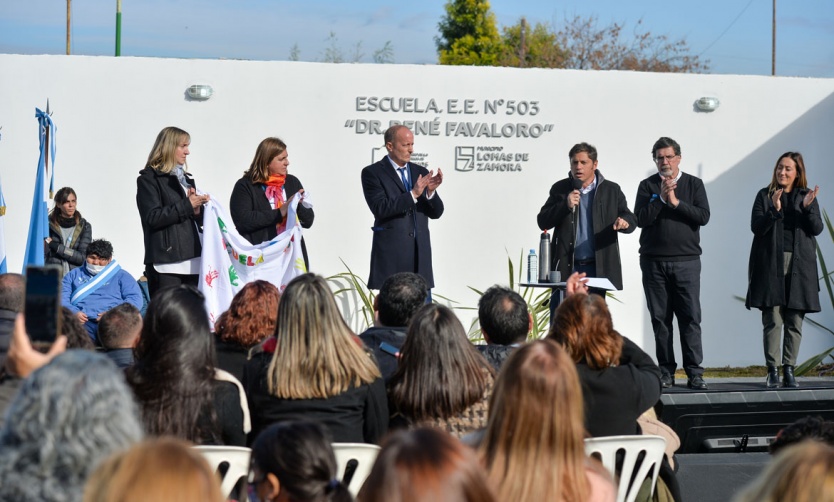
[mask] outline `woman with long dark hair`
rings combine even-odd
[[[751,227],[754,237],[750,254],[748,275],[749,279],[746,308],[760,308],[762,315],[764,354],[768,372],[766,382],[767,388],[780,386],[778,367],[781,361],[783,377],[781,384],[785,387],[799,387],[793,373],[800,347],[802,323],[807,312],[820,312],[819,291],[819,276],[816,257],[816,237],[824,230],[817,198],[819,186],[809,190],[803,156],[798,152],[785,152],[777,161],[770,184],[757,193],[752,210]]]
[[[326,429],[316,422],[304,421],[287,421],[272,425],[259,434],[252,447],[252,469],[250,473],[250,498],[251,502],[262,501],[323,502],[352,502],[353,498],[350,493],[347,486],[340,481],[336,459]]]
[[[71,187],[63,187],[56,192],[54,198],[55,205],[49,216],[49,236],[46,240],[45,264],[57,264],[62,266],[64,274],[75,268],[84,264],[86,255],[86,250],[92,239],[92,233],[91,224],[83,218],[77,208],[77,194]]]
[[[249,168],[235,185],[230,200],[230,213],[238,232],[253,245],[271,240],[286,228],[286,223],[288,204],[295,194],[305,192],[298,178],[288,173],[289,164],[287,146],[280,138],[269,137],[261,141]],[[298,205],[297,216],[302,228],[310,228],[314,219],[314,209]],[[309,271],[309,262],[305,243],[303,237],[301,243],[305,265]]]
[[[336,442],[359,442],[376,443],[387,430],[388,411],[383,380],[376,364],[341,316],[327,281],[315,274],[304,274],[290,281],[280,297],[273,355],[266,352],[253,357],[244,369],[244,381],[252,417],[254,437],[272,423],[297,418],[320,421],[325,425]]]
[[[190,136],[187,132],[176,127],[166,127],[158,135],[150,153],[145,168],[141,170],[137,179],[137,203],[143,230],[145,252],[144,256],[145,272],[151,299],[163,288],[186,284],[197,287],[200,270],[200,259],[202,251],[200,236],[203,218],[202,206],[209,200],[209,196],[197,194],[195,181],[187,169],[186,159],[189,154]]]
[[[586,458],[584,446],[583,396],[575,366],[566,352],[553,340],[539,340],[518,348],[503,365],[490,401],[489,421],[479,450],[490,484],[497,496],[497,500],[516,501],[564,501],[568,502],[611,501],[615,500],[615,491],[609,476],[602,466]]]
[[[486,426],[487,403],[492,390],[494,371],[487,361],[469,341],[462,325],[455,314],[447,307],[437,304],[429,304],[420,308],[411,320],[401,354],[398,368],[388,384],[392,426],[435,426],[459,437]]]
[[[233,382],[216,380],[214,342],[210,332],[202,294],[194,287],[184,285],[160,291],[150,303],[144,321],[140,340],[135,350],[135,364],[125,372],[140,405],[147,434],[154,436],[170,435],[201,444],[245,445],[244,409],[239,388]]]

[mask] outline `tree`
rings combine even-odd
[[[575,17],[567,21],[557,33],[557,42],[568,53],[564,68],[608,70],[628,70],[654,72],[671,72],[694,73],[705,72],[709,70],[708,62],[690,54],[690,49],[685,39],[672,40],[666,35],[654,35],[648,31],[642,31],[642,19],[636,23],[632,40],[623,40],[622,34],[625,25],[618,23],[599,28],[597,15],[587,18]]]
[[[502,45],[502,53],[498,64],[502,66],[520,67],[563,68],[568,56],[557,41],[556,34],[543,24],[538,23],[531,29],[525,18],[521,18],[518,24],[503,28]]]
[[[488,66],[497,64],[502,52],[502,45],[494,15],[487,0],[449,0],[445,6],[446,14],[441,20],[438,26],[440,34],[435,40],[438,50],[440,64],[458,65],[473,65]]]
[[[393,46],[390,40],[385,43],[383,47],[379,49],[374,51],[372,56],[374,63],[381,64],[389,64],[394,63],[394,51]]]

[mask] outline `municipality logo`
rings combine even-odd
[[[455,170],[465,172],[474,170],[475,166],[475,148],[471,146],[459,146],[455,148]]]

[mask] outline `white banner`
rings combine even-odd
[[[282,292],[290,280],[306,272],[301,247],[302,229],[296,217],[297,205],[301,199],[306,207],[312,207],[309,196],[305,193],[301,196],[293,197],[288,209],[286,229],[270,241],[253,246],[236,231],[232,220],[213,196],[204,207],[203,245],[199,289],[205,296],[210,325],[212,331],[217,318],[228,309],[235,294],[239,292],[246,283],[258,280],[265,280],[275,285]]]

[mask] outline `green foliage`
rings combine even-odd
[[[503,28],[502,43],[502,52],[499,62],[500,66],[520,67],[560,68],[564,67],[567,55],[558,42],[556,34],[545,24],[538,23],[531,29],[525,18],[521,18],[517,24]]]
[[[468,65],[489,66],[497,64],[502,51],[502,46],[495,17],[491,11],[489,2],[485,0],[451,0],[445,5],[446,14],[441,20],[438,26],[440,34],[435,40],[438,50],[440,64],[453,65]]]
[[[394,63],[394,50],[391,41],[386,41],[383,47],[375,51],[372,56],[374,63],[381,64],[390,64]]]
[[[359,276],[352,272],[350,268],[344,261],[340,259],[347,271],[326,278],[328,281],[336,285],[336,289],[333,293],[337,300],[342,299],[349,303],[351,299],[350,296],[355,295],[357,306],[356,311],[350,314],[360,314],[364,322],[364,328],[357,329],[357,333],[365,330],[363,329],[373,325],[374,321],[374,295],[365,282]],[[343,312],[344,317],[351,317],[347,313]]]
[[[812,357],[795,368],[795,375],[804,375],[809,373],[822,363],[828,357],[834,358],[834,346]],[[817,255],[822,273],[821,280],[824,282],[832,308],[834,308],[834,282],[831,277],[833,272],[829,272],[819,244],[817,244]],[[826,211],[823,210],[823,218],[830,237],[834,243],[834,226],[828,216]],[[806,321],[817,327],[834,335],[834,330],[806,316]]]
[[[508,274],[508,287],[519,293],[527,304],[529,312],[533,319],[532,331],[528,334],[528,340],[535,340],[543,338],[549,332],[550,319],[549,302],[552,291],[548,288],[521,287],[524,255],[523,249],[519,259],[516,275],[516,269],[511,258],[507,256]],[[475,319],[469,329],[468,337],[473,341],[482,341],[483,337]],[[479,297],[483,295],[483,291],[468,285],[469,289],[476,293]],[[467,307],[460,307],[469,310],[477,310],[477,308]]]

